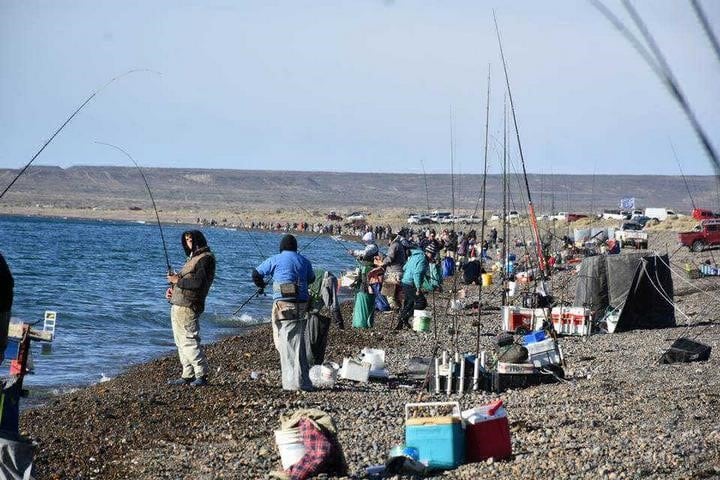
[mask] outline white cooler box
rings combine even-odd
[[[560,349],[552,338],[551,338],[538,342],[532,343],[525,345],[529,354],[529,362],[538,368],[548,365],[561,365],[562,361],[562,357]]]

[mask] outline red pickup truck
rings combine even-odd
[[[695,252],[701,252],[705,247],[715,245],[720,245],[720,219],[710,219],[701,221],[699,225],[691,232],[683,232],[678,234],[680,244],[689,248]]]

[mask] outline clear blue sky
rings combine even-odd
[[[546,173],[679,173],[668,142],[673,141],[687,174],[711,174],[711,167],[680,109],[632,48],[589,3],[582,1],[472,1],[370,0],[202,1],[0,0],[0,167],[20,168],[84,98],[110,78],[134,67],[162,71],[162,76],[140,73],[125,77],[102,92],[56,139],[36,163],[48,165],[125,165],[127,160],[115,151],[93,144],[96,139],[125,147],[144,166],[295,170],[419,172],[421,158],[429,172],[449,172],[449,129],[451,104],[454,111],[457,171],[481,173],[487,70],[491,63],[491,133],[500,136],[504,83],[492,18],[495,7],[501,27],[528,170]],[[716,146],[720,150],[720,66],[687,0],[645,0],[634,2],[656,36],[689,99]],[[701,0],[703,7],[720,36],[720,1]],[[606,0],[606,4],[627,19],[618,0]]]

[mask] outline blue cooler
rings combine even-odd
[[[419,454],[419,461],[426,464],[431,469],[438,470],[455,468],[463,464],[465,453],[465,437],[458,402],[431,402],[429,403],[414,403],[406,404],[405,443],[406,447],[413,447],[417,449]],[[453,407],[452,414],[410,418],[410,410],[418,411],[425,410],[431,413],[433,409],[446,408]]]

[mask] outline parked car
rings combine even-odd
[[[601,216],[602,219],[606,219],[621,220],[629,219],[630,217],[629,213],[619,210],[604,210]]]
[[[451,217],[451,212],[442,212],[436,210],[432,212],[430,216],[431,220],[435,223],[443,223],[443,219],[450,217]]]
[[[337,215],[335,211],[332,211],[328,213],[326,217],[328,221],[342,221],[344,217]]]
[[[367,214],[363,212],[351,212],[345,219],[351,222],[361,220],[365,220]]]
[[[669,218],[673,219],[678,217],[678,214],[673,210],[665,208],[646,208],[644,214],[648,217],[659,222],[664,221]]]
[[[502,217],[498,214],[492,214],[490,218],[490,221],[499,221],[501,218]]]
[[[634,215],[631,219],[632,222],[639,224],[644,228],[648,223],[651,219],[649,217],[642,215]]]
[[[557,212],[559,213],[550,216],[550,219],[557,221],[567,221],[567,212]]]
[[[508,220],[519,219],[520,217],[520,215],[518,211],[512,210],[508,212],[506,219]]]
[[[568,223],[576,221],[582,218],[586,218],[589,217],[585,214],[572,213],[568,213],[567,216],[567,221]]]
[[[720,219],[708,219],[700,222],[692,232],[682,232],[678,234],[679,242],[682,246],[686,246],[691,250],[695,252],[702,252],[707,246],[720,245]]]
[[[428,224],[433,223],[432,219],[427,215],[423,214],[410,214],[407,219],[407,223],[410,224]]]
[[[467,216],[465,216],[457,217],[455,223],[466,224],[478,224],[482,223],[482,218],[477,216],[469,215]],[[499,219],[499,215],[497,218]]]
[[[720,218],[720,214],[712,212],[711,210],[704,209],[698,208],[692,209],[692,217],[697,220],[700,221],[708,219]]]
[[[620,246],[623,247],[630,245],[640,249],[647,249],[648,243],[648,233],[643,231],[643,227],[641,224],[634,222],[624,222],[619,230],[615,231],[615,239],[620,242]]]

